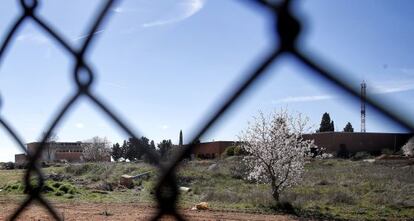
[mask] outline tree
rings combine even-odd
[[[353,128],[351,123],[349,121],[344,128],[343,131],[344,132],[354,132],[354,128]]]
[[[329,115],[329,113],[325,112],[322,117],[322,118],[318,132],[327,132],[334,131],[334,123],[331,119]]]
[[[402,148],[403,154],[406,156],[414,156],[414,137],[410,138],[407,142]]]
[[[168,151],[169,152],[172,148],[172,144],[171,140],[163,140],[156,146],[158,146],[158,150],[162,158],[167,158]]]
[[[183,145],[183,137],[182,130],[180,130],[179,141],[179,147],[182,147]]]
[[[114,161],[118,161],[119,159],[123,157],[122,149],[120,145],[118,144],[120,143],[117,143],[113,145],[112,148],[111,155],[114,160]]]
[[[127,160],[128,158],[128,145],[126,140],[124,140],[122,145],[121,148],[122,156],[123,160]]]
[[[296,184],[301,180],[301,176],[304,170],[305,158],[310,155],[310,149],[315,147],[312,141],[302,139],[302,134],[306,129],[308,119],[299,114],[296,116],[290,115],[286,110],[282,110],[266,116],[261,111],[254,119],[254,121],[249,123],[247,129],[241,132],[239,145],[248,154],[243,158],[249,171],[247,177],[247,179],[270,184],[273,198],[278,202],[280,193],[286,188]]]
[[[151,149],[155,151],[156,149],[154,141],[155,140],[151,140],[150,145],[150,149]]]
[[[149,139],[143,136],[140,138],[129,138],[127,142],[126,141],[127,144],[126,159],[130,159],[128,160],[133,161],[139,160],[142,158],[145,153],[146,148],[147,149],[151,147],[150,146]]]
[[[95,162],[106,161],[109,157],[110,159],[110,142],[106,139],[108,138],[103,138],[96,136],[91,139],[86,141],[83,145],[83,152],[82,154],[84,161],[89,162]]]
[[[43,132],[41,137],[38,140],[38,142],[42,142],[43,138],[46,137],[46,141],[45,139],[46,145],[45,143],[44,150],[42,150],[47,152],[48,161],[51,161],[51,158],[52,152],[50,143],[54,143],[58,141],[59,138],[57,134],[53,132],[50,133],[48,137],[47,134],[47,132]],[[34,153],[29,153],[32,154]]]

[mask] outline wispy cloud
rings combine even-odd
[[[374,85],[373,88],[373,94],[385,94],[403,92],[410,91],[414,90],[414,81],[402,81],[398,82],[392,82]]]
[[[326,100],[334,98],[334,96],[328,95],[314,95],[312,96],[290,96],[285,98],[279,99],[272,101],[273,104],[292,103],[303,102],[310,102],[317,101]]]
[[[113,8],[110,10],[116,13],[122,13],[126,10],[124,8],[120,7],[117,7]]]
[[[198,12],[204,7],[206,0],[182,0],[179,4],[180,13],[173,18],[163,19],[151,22],[145,23],[141,26],[145,28],[159,26],[175,23],[182,21],[189,18],[194,15]]]
[[[17,36],[16,40],[22,42],[32,43],[40,45],[43,45],[48,44],[48,39],[44,36],[40,34],[36,33],[24,33],[26,34],[21,34],[18,36]]]
[[[89,34],[85,34],[87,35],[82,35],[74,38],[73,40],[76,41],[84,39],[90,36]],[[97,35],[102,33],[106,30],[103,29],[101,30],[99,30],[93,33],[92,35]]]
[[[162,130],[166,130],[170,127],[167,125],[162,125],[161,128]]]
[[[112,12],[121,14],[122,13],[132,12],[136,12],[139,10],[135,8],[129,8],[118,6],[111,9]]]
[[[368,84],[367,92],[372,95],[397,93],[401,92],[414,91],[414,81],[401,81],[397,82],[391,82],[376,84],[372,84],[371,89],[370,88]],[[273,104],[294,103],[305,102],[311,102],[327,100],[337,98],[340,96],[326,95],[311,95],[309,96],[290,96],[272,101]]]

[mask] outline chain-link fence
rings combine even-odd
[[[131,130],[127,123],[121,120],[116,113],[109,108],[101,98],[91,90],[96,74],[85,58],[92,45],[94,38],[94,33],[102,28],[111,8],[119,1],[115,0],[106,0],[98,10],[98,16],[94,20],[80,49],[76,49],[57,29],[52,27],[46,20],[36,12],[40,1],[36,0],[20,0],[21,14],[11,25],[0,48],[0,66],[12,41],[16,38],[16,34],[24,23],[32,22],[59,45],[74,62],[73,71],[73,79],[77,88],[60,109],[58,113],[52,117],[52,121],[43,137],[39,147],[34,153],[28,153],[22,140],[7,120],[0,116],[0,123],[11,137],[28,156],[29,162],[24,178],[27,197],[10,216],[10,220],[15,220],[25,208],[31,205],[34,201],[38,201],[57,220],[63,220],[55,209],[41,194],[41,190],[44,184],[44,177],[38,162],[47,140],[61,122],[62,118],[70,112],[75,103],[82,97],[86,98],[106,115],[108,119],[114,121],[128,136],[135,138],[140,137]],[[255,82],[267,72],[268,67],[284,54],[289,54],[298,60],[305,66],[312,70],[312,74],[318,75],[340,88],[346,94],[352,97],[359,98],[359,92],[339,77],[339,73],[333,73],[318,61],[313,60],[308,54],[302,52],[297,46],[297,40],[301,33],[302,22],[292,13],[291,1],[281,1],[249,0],[269,10],[273,13],[274,31],[274,41],[278,41],[277,45],[263,60],[259,62],[236,89],[229,94],[218,108],[208,116],[195,132],[191,142],[168,165],[160,164],[159,156],[151,149],[144,150],[150,161],[158,167],[161,175],[156,188],[156,198],[159,208],[157,214],[152,220],[157,220],[165,215],[172,215],[178,220],[184,220],[177,210],[178,189],[176,181],[176,169],[180,162],[193,150],[195,142],[203,136]],[[414,125],[408,121],[406,117],[398,115],[395,111],[373,98],[367,97],[366,102],[371,107],[409,131],[414,131]],[[36,178],[37,183],[31,183],[32,178]]]

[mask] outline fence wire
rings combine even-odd
[[[73,61],[73,79],[77,88],[59,109],[48,126],[37,150],[33,153],[28,153],[18,133],[4,117],[0,115],[0,123],[9,135],[28,156],[29,161],[24,178],[26,198],[10,216],[9,220],[15,220],[22,212],[26,208],[35,201],[39,202],[50,214],[55,220],[63,220],[51,203],[41,195],[41,190],[44,184],[44,177],[38,162],[47,140],[75,104],[81,97],[85,97],[100,110],[123,131],[132,138],[139,138],[138,134],[133,131],[97,94],[92,92],[91,88],[94,82],[95,72],[85,58],[95,39],[94,33],[102,27],[109,16],[109,12],[120,0],[107,0],[98,8],[98,12],[89,29],[80,49],[75,48],[63,35],[37,12],[40,2],[39,0],[20,0],[21,12],[17,19],[12,23],[6,33],[0,49],[0,68],[6,53],[17,33],[24,23],[32,22],[62,48]],[[167,164],[160,164],[160,157],[150,148],[143,150],[148,156],[150,161],[159,168],[161,176],[156,187],[156,200],[159,208],[157,213],[151,220],[157,220],[166,215],[171,215],[178,220],[184,220],[177,210],[178,188],[176,181],[176,169],[180,162],[194,149],[196,141],[209,131],[229,109],[258,79],[267,73],[267,69],[281,57],[288,54],[294,57],[306,67],[312,70],[311,74],[318,75],[340,89],[346,94],[355,98],[360,98],[359,92],[339,77],[346,75],[333,72],[319,61],[312,59],[312,56],[301,51],[297,44],[297,40],[301,33],[302,21],[293,14],[291,0],[281,1],[250,0],[248,1],[267,9],[273,14],[272,21],[274,25],[274,40],[277,46],[247,74],[240,85],[236,85],[235,89],[224,99],[219,107],[212,111],[210,116],[206,116],[194,134],[189,145],[184,148],[177,157]],[[368,105],[407,130],[414,132],[414,126],[406,117],[398,115],[396,111],[384,105],[378,100],[367,96],[366,101]],[[34,177],[37,183],[30,182]]]

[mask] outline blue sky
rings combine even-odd
[[[272,31],[272,16],[262,8],[243,0],[124,0],[111,10],[111,16],[105,26],[96,33],[97,39],[87,58],[98,74],[93,89],[137,131],[157,142],[163,139],[170,139],[177,144],[179,129],[183,130],[185,141],[204,118],[225,96],[277,42],[277,37]],[[347,75],[342,77],[347,78],[356,88],[363,79],[368,83],[368,94],[383,99],[386,104],[394,106],[403,114],[408,116],[414,109],[413,97],[414,93],[414,31],[412,23],[414,15],[414,2],[409,0],[382,1],[374,0],[357,1],[345,0],[315,0],[295,2],[295,11],[305,22],[299,46],[314,58]],[[68,96],[76,89],[71,72],[73,63],[63,51],[30,21],[18,33],[0,66],[0,93],[3,103],[0,114],[12,124],[26,142],[36,141],[55,112]],[[232,140],[259,109],[268,112],[274,109],[285,108],[308,115],[316,130],[323,112],[329,112],[338,130],[342,130],[348,120],[359,131],[359,102],[344,95],[326,82],[322,81],[297,61],[287,56],[275,63],[267,73],[203,140]],[[38,13],[65,36],[74,45],[80,45],[101,1],[69,1],[58,0],[54,1],[42,1]],[[106,137],[113,142],[120,142],[125,136],[84,98],[64,120],[57,132],[60,141],[81,141],[96,136]],[[0,39],[4,39],[5,31],[17,16],[20,9],[17,1],[0,1]],[[397,132],[402,130],[368,108],[367,119],[367,131]],[[0,161],[13,161],[15,153],[21,152],[2,129],[0,135]]]

